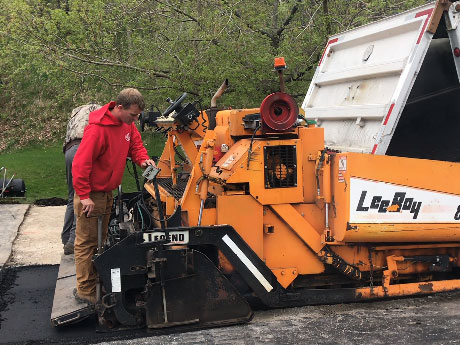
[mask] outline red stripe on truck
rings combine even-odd
[[[376,144],[375,144],[372,151],[372,154],[375,154],[376,150],[378,145]]]
[[[426,15],[428,17],[426,18],[421,31],[418,38],[417,43],[418,44],[419,44],[426,29],[429,20],[433,11],[433,8],[429,9],[416,13],[415,18],[422,17]]]
[[[386,117],[383,125],[386,125],[387,124],[393,109],[395,104],[393,103],[392,103]]]
[[[319,66],[321,65],[322,61],[327,50],[330,45],[337,42],[338,40],[338,38],[337,38],[330,40],[327,44],[323,52],[322,56],[318,65]]]

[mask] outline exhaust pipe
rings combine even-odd
[[[224,93],[228,86],[228,79],[225,79],[225,80],[223,83],[214,95],[211,100],[211,108],[216,108],[217,106],[217,99],[220,98],[223,93]]]
[[[209,125],[209,129],[211,130],[215,129],[216,125],[217,102],[217,99],[220,98],[227,88],[229,84],[227,79],[225,79],[225,80],[218,90],[216,92],[212,98],[211,101],[211,107],[209,111],[208,119]]]

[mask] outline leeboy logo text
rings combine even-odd
[[[421,208],[422,202],[414,200],[414,198],[407,197],[405,192],[395,192],[392,200],[386,200],[381,196],[367,196],[368,191],[362,191],[358,204],[356,211],[361,212],[369,212],[369,210],[378,210],[378,213],[397,212],[402,212],[407,211],[413,215],[413,219],[417,219],[419,212]]]

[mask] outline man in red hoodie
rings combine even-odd
[[[132,88],[121,90],[115,102],[110,102],[101,108],[90,113],[88,126],[85,128],[82,140],[74,159],[72,167],[74,190],[75,188],[74,208],[77,219],[74,251],[76,268],[77,286],[75,297],[79,300],[94,304],[96,300],[96,275],[92,262],[92,258],[97,249],[97,215],[103,215],[103,242],[107,234],[108,224],[113,200],[112,192],[121,183],[127,156],[131,157],[132,161],[144,168],[155,163],[149,157],[141,139],[140,134],[134,123],[138,118],[145,105],[143,97],[139,91]]]

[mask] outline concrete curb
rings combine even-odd
[[[4,265],[10,260],[13,244],[18,234],[18,231],[24,220],[25,216],[31,205],[29,204],[0,204],[0,280],[1,282]]]

